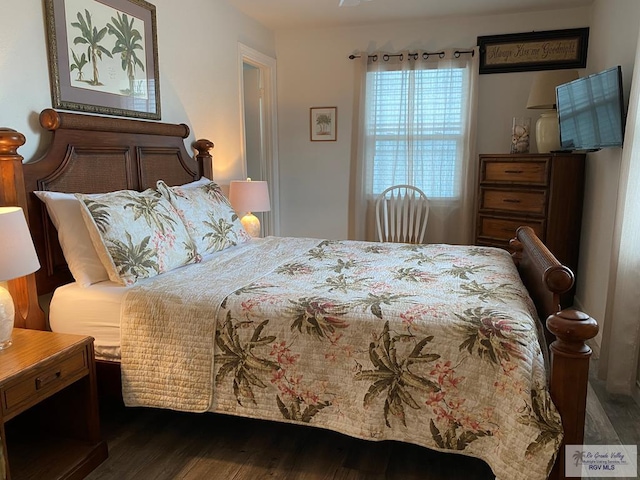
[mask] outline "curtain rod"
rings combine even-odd
[[[437,55],[441,58],[444,58],[445,54],[444,50],[439,52],[422,52],[422,59],[426,60],[432,55]],[[459,58],[461,54],[471,54],[473,57],[475,53],[474,50],[458,50],[454,51],[454,58]],[[404,54],[383,54],[382,57],[384,61],[388,61],[392,57],[402,57],[399,59],[403,60]],[[407,55],[415,60],[417,60],[419,56],[419,53],[410,53]],[[368,58],[374,61],[378,61],[378,54],[368,55]],[[348,58],[352,60],[356,58],[361,58],[361,55],[355,55],[351,54]]]

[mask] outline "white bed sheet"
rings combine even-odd
[[[49,322],[51,330],[55,332],[86,335],[91,336],[95,339],[94,344],[96,358],[101,360],[120,361],[120,331],[121,311],[125,296],[130,289],[138,285],[152,282],[160,277],[170,275],[190,265],[188,265],[159,276],[144,279],[132,286],[126,287],[110,281],[104,281],[85,287],[75,282],[67,284],[57,288],[52,297],[49,308]],[[219,256],[242,255],[245,250],[257,242],[263,242],[264,238],[255,238],[250,241],[203,257],[202,262],[207,262]]]
[[[55,332],[87,335],[94,337],[95,354],[97,359],[116,361],[120,359],[120,325],[122,302],[129,288],[122,286],[110,281],[104,281],[84,288],[76,282],[67,284],[56,289],[50,304],[49,322],[51,330]]]

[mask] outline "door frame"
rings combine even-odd
[[[268,181],[271,211],[263,213],[263,235],[273,235],[278,236],[280,232],[279,200],[278,148],[277,127],[276,76],[276,60],[239,42],[238,64],[240,85],[243,86],[243,74],[244,64],[248,64],[260,69],[260,88],[262,100],[261,115],[261,149],[260,168],[262,175],[262,180]],[[244,88],[240,88],[241,149],[240,149],[244,175],[246,177],[247,168],[246,147],[245,112]]]

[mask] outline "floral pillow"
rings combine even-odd
[[[204,255],[225,249],[246,242],[251,238],[246,232],[236,214],[217,184],[211,181],[203,185],[169,187],[161,179],[157,184],[157,188],[173,205],[182,219],[199,252]]]
[[[76,194],[82,208],[82,214],[92,241],[112,281],[125,285],[132,285],[139,279],[152,277],[183,265],[199,261],[200,257],[196,247],[176,211],[164,197],[156,191],[149,189],[142,192],[126,190],[91,196]]]

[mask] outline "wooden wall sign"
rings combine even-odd
[[[546,31],[488,36],[479,36],[477,40],[480,53],[479,74],[545,70],[581,68],[586,67],[589,28],[582,28]]]

